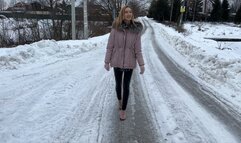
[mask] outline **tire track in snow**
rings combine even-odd
[[[88,142],[100,142],[101,140],[101,135],[100,128],[102,120],[103,112],[105,110],[103,110],[106,100],[110,95],[110,90],[111,88],[106,88],[106,86],[108,87],[112,84],[110,81],[111,79],[106,76],[103,76],[102,73],[103,69],[102,69],[98,72],[99,74],[95,76],[97,77],[101,77],[100,82],[95,82],[94,86],[93,84],[85,83],[92,86],[90,86],[90,88],[79,93],[80,94],[84,94],[85,96],[82,95],[83,99],[80,100],[76,106],[71,117],[68,119],[62,128],[60,134],[59,132],[54,142],[58,143],[73,142],[83,141]],[[92,78],[95,79],[95,77]]]
[[[65,115],[63,114],[67,111],[68,113],[68,107],[67,107],[69,102],[66,101],[62,102],[64,98],[65,99],[70,101],[73,100],[71,96],[69,97],[65,95],[72,94],[73,88],[76,88],[81,81],[81,77],[77,75],[79,71],[69,70],[67,66],[66,69],[62,71],[62,70],[56,72],[49,74],[44,74],[36,77],[32,77],[32,81],[25,83],[23,77],[21,82],[25,88],[24,91],[21,91],[22,95],[17,96],[10,101],[4,102],[6,106],[11,106],[11,102],[15,103],[14,107],[18,107],[16,109],[10,108],[10,109],[3,107],[2,109],[7,113],[11,113],[11,115],[4,115],[0,117],[6,117],[6,119],[1,119],[1,124],[10,124],[6,122],[12,122],[11,126],[8,127],[8,131],[9,133],[14,130],[19,129],[25,130],[25,135],[32,136],[33,138],[37,135],[33,133],[38,131],[44,133],[41,134],[43,142],[49,142],[44,138],[50,138],[52,134],[56,134],[50,130],[49,126],[52,126],[53,123],[60,122]],[[24,138],[20,135],[16,134],[13,136],[18,136],[18,138]],[[47,69],[48,72],[49,67],[46,67],[43,71]],[[18,88],[15,90],[22,90],[22,88]],[[15,84],[17,87],[22,84]],[[56,109],[61,112],[56,113]],[[60,63],[60,66],[63,66],[63,63]],[[26,90],[30,86],[30,90]],[[66,105],[62,103],[68,103]],[[25,126],[26,123],[29,126]],[[19,104],[18,106],[15,104]],[[8,111],[11,109],[12,111]]]
[[[145,94],[145,88],[141,85],[141,81],[140,80],[144,76],[139,74],[139,71],[135,71],[135,72],[133,75],[132,90],[133,88],[131,102],[132,107],[132,111],[134,115],[133,122],[134,120],[136,128],[135,126],[134,132],[138,135],[135,136],[139,137],[137,139],[138,142],[146,143],[148,142],[155,143],[163,143],[166,141],[165,140],[162,135],[158,134],[159,133],[157,125],[157,121],[153,117],[153,107],[147,104],[149,104],[150,103],[148,95]]]
[[[180,100],[180,94],[178,93],[173,89],[175,87],[167,87],[166,85],[171,84],[167,82],[169,81],[164,81],[163,78],[159,78],[165,76],[165,75],[166,74],[162,75],[162,72],[158,71],[152,63],[151,58],[150,60],[150,55],[147,54],[147,60],[151,69],[153,73],[153,77],[155,80],[156,87],[158,88],[160,95],[166,101],[165,104],[167,105],[171,112],[174,118],[177,125],[175,129],[170,132],[166,133],[166,135],[171,136],[177,134],[181,132],[184,134],[185,139],[180,138],[181,141],[188,142],[197,143],[195,142],[210,143],[210,142],[214,143],[216,142],[215,140],[210,134],[208,130],[202,127],[202,123],[193,115],[192,111],[190,111],[183,101]]]
[[[42,73],[35,77],[35,74],[31,75],[29,71],[23,72],[17,71],[20,75],[23,73],[28,75],[25,83],[25,76],[18,76],[19,81],[23,81],[17,83],[15,87],[20,87],[25,86],[23,95],[16,97],[23,101],[23,107],[17,106],[16,112],[13,117],[9,116],[0,116],[11,118],[9,121],[13,120],[12,124],[8,128],[0,127],[1,129],[0,136],[8,139],[17,141],[24,140],[32,142],[35,142],[37,138],[41,139],[41,142],[49,142],[49,138],[50,139],[54,137],[57,131],[62,127],[68,118],[65,116],[70,114],[72,107],[69,107],[69,103],[75,103],[70,106],[75,106],[76,101],[70,101],[72,100],[76,100],[78,96],[72,96],[80,91],[79,87],[83,87],[82,79],[89,78],[88,75],[79,76],[79,73],[84,70],[88,70],[88,68],[79,67],[80,64],[84,64],[87,61],[83,61],[78,58],[66,61],[60,62],[47,66],[39,71]],[[23,133],[11,135],[11,131],[15,133],[14,130],[18,130],[22,128],[25,132]],[[15,98],[10,99],[16,104]],[[31,136],[32,138],[25,139],[26,136]],[[17,88],[18,92],[22,90],[22,88]],[[30,72],[35,72],[40,69],[36,68],[36,70]],[[71,67],[78,67],[76,70]],[[4,122],[1,120],[1,126]],[[7,105],[11,105],[8,103],[4,102]],[[0,108],[4,110],[8,108],[6,108]],[[35,133],[41,133],[41,137],[40,135]],[[76,61],[81,61],[80,63]],[[25,90],[30,89],[32,90]]]
[[[42,67],[41,70],[39,66],[37,68],[33,68],[29,69],[28,68],[24,69],[22,69],[16,73],[14,70],[9,71],[9,76],[5,77],[3,77],[3,81],[6,78],[4,85],[0,86],[0,87],[2,90],[0,92],[1,95],[6,95],[1,99],[4,100],[5,100],[5,102],[12,100],[17,100],[18,98],[22,98],[23,95],[24,97],[26,93],[32,92],[32,90],[40,88],[44,89],[45,84],[54,80],[55,80],[56,84],[59,79],[59,75],[60,76],[68,74],[66,70],[62,71],[57,71],[53,69],[56,67],[52,68],[48,66],[47,65],[48,70],[46,72],[46,67]],[[49,74],[49,71],[51,71],[51,74]],[[12,84],[12,83],[16,83],[17,84]]]
[[[3,97],[1,103],[0,103],[2,108],[0,110],[1,113],[3,118],[1,119],[0,119],[3,123],[4,121],[8,122],[12,120],[15,121],[18,119],[22,119],[35,105],[39,103],[44,96],[41,96],[49,91],[45,90],[42,90],[49,88],[59,82],[60,82],[60,78],[59,80],[56,76],[51,77],[50,75],[50,77],[46,77],[42,79],[38,80],[34,80],[35,84],[33,84],[33,81],[29,83],[26,84],[8,85],[13,87],[11,88],[15,88],[15,90],[9,90],[6,92],[0,94],[6,95],[6,97]],[[6,106],[11,106],[13,103],[16,108],[11,108],[10,109]],[[24,78],[23,80],[18,82],[19,83],[24,83]],[[12,96],[16,96],[13,99]],[[11,99],[8,98],[12,97],[11,98]]]

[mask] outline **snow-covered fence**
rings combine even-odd
[[[225,48],[222,48],[222,43],[225,42],[241,42],[241,37],[204,37],[204,39],[208,39],[216,41],[218,44],[219,45],[218,48],[219,49],[223,50]]]

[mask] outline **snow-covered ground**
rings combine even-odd
[[[113,124],[118,122],[118,112],[112,109],[117,107],[117,103],[114,88],[114,82],[113,71],[109,72],[105,71],[103,67],[106,44],[107,44],[108,34],[103,36],[92,38],[88,40],[75,40],[63,41],[45,40],[28,45],[24,45],[13,48],[0,48],[0,142],[17,143],[74,142],[89,143],[102,142],[112,142],[116,132]],[[142,96],[140,96],[146,103],[157,132],[160,136],[159,142],[190,143],[208,142],[223,143],[237,143],[241,140],[236,139],[234,135],[227,130],[225,126],[193,100],[170,75],[162,64],[158,59],[151,42],[154,36],[160,48],[175,62],[193,78],[210,90],[216,93],[217,97],[240,113],[241,107],[240,87],[241,83],[240,77],[241,43],[220,43],[210,40],[204,39],[204,37],[231,36],[240,36],[241,32],[240,28],[222,25],[201,24],[202,31],[197,31],[199,23],[190,24],[192,23],[185,24],[186,32],[182,34],[178,33],[171,28],[154,22],[144,17],[142,21],[147,20],[150,25],[145,31],[142,37],[143,52],[146,63],[146,71],[144,75],[138,75],[138,68],[134,71],[133,80],[139,85],[132,85],[132,90],[142,89]],[[131,94],[139,93],[135,91],[131,91],[130,101],[128,105],[128,110],[134,111],[127,115],[127,121],[135,118],[134,113],[138,111],[134,109],[135,99],[139,97]],[[112,118],[113,114],[117,116],[116,121]],[[120,128],[129,128],[123,124]],[[139,142],[134,140],[123,142]],[[155,29],[153,34],[151,27]]]
[[[241,46],[241,42],[218,42],[210,40],[204,38],[211,37],[219,37],[228,38],[232,37],[237,38],[241,38],[241,28],[237,27],[220,24],[200,23],[186,23],[184,26],[186,32],[181,34],[170,28],[166,26],[158,24],[153,21],[153,26],[155,29],[155,34],[164,38],[168,42],[159,41],[159,45],[163,45],[166,44],[166,48],[162,48],[171,58],[188,71],[193,76],[200,82],[206,85],[219,94],[219,98],[224,100],[228,104],[235,107],[237,110],[241,111]],[[199,27],[201,27],[201,31],[198,31]]]

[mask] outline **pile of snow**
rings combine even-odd
[[[15,48],[1,48],[0,57],[0,70],[3,69],[16,69],[23,64],[32,63],[34,63],[40,61],[47,61],[51,56],[51,59],[65,58],[69,58],[75,56],[77,56],[84,52],[87,52],[96,48],[101,47],[105,47],[108,36],[107,34],[106,36],[92,38],[88,40],[82,40],[62,41],[48,40],[44,40],[28,45],[22,45],[18,46]]]
[[[156,23],[152,20],[151,24],[154,29],[156,37],[161,37],[165,39],[167,46],[162,49],[181,66],[192,74],[197,80],[204,81],[203,83],[208,85],[210,87],[216,92],[220,94],[221,99],[230,101],[231,105],[236,105],[239,110],[241,109],[241,95],[240,97],[241,89],[241,42],[218,42],[204,38],[209,37],[241,37],[241,29],[233,26],[221,24],[199,23],[186,23],[184,26],[186,32],[182,33],[178,33],[173,29],[167,26],[160,24]],[[159,43],[159,45],[164,45],[164,43]]]

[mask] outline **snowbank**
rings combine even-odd
[[[34,63],[40,60],[44,61],[48,60],[49,57],[56,58],[71,57],[77,55],[79,55],[84,52],[87,52],[94,49],[98,47],[105,47],[106,41],[105,43],[103,39],[107,40],[108,36],[108,33],[106,36],[92,38],[88,40],[82,40],[58,41],[60,42],[53,40],[44,40],[28,45],[22,45],[18,46],[15,48],[1,48],[0,51],[0,69],[15,69],[19,67],[20,65],[28,63]]]
[[[235,104],[237,108],[241,109],[241,95],[240,97],[241,89],[241,42],[218,42],[204,38],[207,37],[241,37],[241,32],[240,28],[228,25],[221,24],[199,23],[186,23],[184,26],[187,32],[183,33],[178,33],[173,29],[167,26],[161,24],[155,23],[153,20],[151,23],[152,27],[154,27],[155,35],[164,39],[164,43],[159,41],[159,45],[164,45],[165,42],[167,46],[162,49],[180,65],[193,74],[193,76],[202,81],[210,87],[215,91],[220,94],[220,98],[230,101],[231,105]],[[200,28],[201,26],[201,30],[197,30]]]

